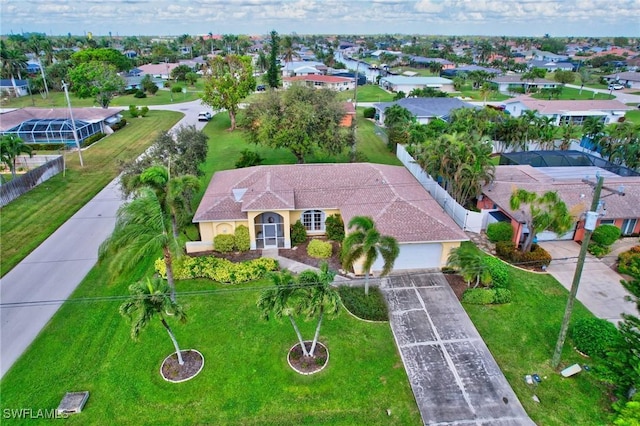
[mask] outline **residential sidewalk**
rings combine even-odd
[[[608,320],[617,324],[621,319],[622,313],[634,315],[638,314],[634,303],[624,300],[629,294],[619,282],[625,278],[612,269],[606,262],[587,253],[576,298],[581,302],[597,317]],[[568,290],[570,290],[576,268],[580,245],[573,241],[546,241],[538,244],[550,253],[554,259],[546,270]],[[629,239],[623,239],[613,247],[615,252],[624,251]]]

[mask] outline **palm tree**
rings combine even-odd
[[[583,136],[588,137],[598,147],[601,138],[602,138],[605,127],[602,117],[596,116],[590,116],[585,119],[583,123]]]
[[[296,334],[304,356],[309,356],[307,349],[298,326],[294,318],[304,310],[303,301],[305,300],[300,297],[301,294],[293,276],[287,269],[279,273],[274,273],[269,276],[275,286],[266,289],[261,293],[257,302],[257,306],[261,313],[261,318],[265,320],[269,320],[271,314],[277,319],[287,316],[290,320]]]
[[[313,357],[319,336],[320,331],[324,316],[333,317],[339,313],[341,302],[340,296],[336,288],[331,285],[336,274],[330,271],[327,263],[323,262],[320,266],[320,271],[308,270],[302,272],[298,278],[298,283],[303,286],[302,290],[306,292],[308,296],[305,314],[307,318],[311,318],[318,317],[318,320],[312,344],[308,355]]]
[[[475,283],[474,288],[478,286],[480,282],[489,282],[491,277],[488,268],[483,260],[484,256],[481,252],[474,247],[469,245],[462,245],[451,250],[447,262],[447,266],[451,267],[458,271],[466,282],[469,288],[471,281],[475,279]]]
[[[535,192],[530,192],[523,189],[516,189],[512,194],[510,198],[510,208],[515,211],[520,210],[521,205],[525,204],[529,206],[529,211],[522,210],[523,219],[529,231],[529,233],[523,244],[521,249],[523,253],[530,251],[535,237],[538,233],[546,230],[550,230],[558,234],[565,234],[571,227],[573,222],[573,218],[566,205],[561,199],[555,191],[549,191],[541,195]]]
[[[283,59],[287,65],[292,62],[294,57],[299,57],[294,48],[293,38],[290,36],[283,36],[281,43],[281,50],[283,53]]]
[[[541,150],[553,150],[555,147],[555,139],[557,127],[555,125],[555,120],[551,117],[544,116],[540,118],[538,123],[539,129],[538,135],[539,139],[538,144]]]
[[[577,136],[577,127],[573,121],[569,121],[562,125],[561,128],[562,141],[560,145],[560,150],[568,150],[571,145],[571,140]]]
[[[115,228],[111,236],[102,243],[99,249],[99,261],[103,260],[108,256],[112,256],[111,268],[118,271],[124,271],[131,270],[144,259],[154,256],[161,251],[166,268],[166,276],[171,292],[171,299],[175,301],[175,288],[173,272],[173,258],[175,253],[179,253],[179,245],[170,228],[170,219],[163,209],[161,202],[151,188],[142,187],[133,200],[123,205],[117,212]]]
[[[12,178],[16,178],[16,159],[21,153],[25,153],[32,157],[32,147],[24,143],[22,139],[14,135],[8,134],[1,137],[0,142],[0,162],[4,163],[10,170],[12,174]]]
[[[355,216],[348,222],[348,230],[354,229],[348,234],[343,243],[342,254],[342,264],[345,269],[351,269],[356,261],[363,260],[362,268],[365,274],[365,295],[368,295],[369,283],[369,276],[373,265],[380,254],[384,260],[381,276],[387,275],[392,269],[395,261],[399,254],[399,246],[397,240],[390,236],[384,236],[379,233],[372,218],[368,216]]]
[[[173,333],[164,316],[166,314],[174,317],[182,323],[186,322],[187,318],[186,314],[181,306],[172,299],[169,294],[169,288],[164,280],[158,277],[152,279],[148,278],[144,281],[132,284],[129,288],[131,295],[129,299],[120,306],[119,311],[122,315],[132,320],[131,337],[135,340],[137,340],[141,331],[150,323],[154,316],[158,316],[162,324],[167,331],[171,339],[177,354],[179,365],[184,364],[179,346]]]

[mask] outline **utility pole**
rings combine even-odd
[[[81,167],[84,167],[82,154],[80,145],[79,140],[77,135],[77,131],[69,97],[67,84],[62,80],[62,85],[64,89],[66,99],[69,111],[70,118],[72,125],[72,131],[77,149],[78,149],[80,163]]]
[[[573,306],[577,293],[589,243],[597,222],[599,215],[598,210],[600,206],[600,195],[603,188],[619,195],[624,195],[623,186],[615,190],[610,188],[604,187],[604,177],[597,175],[597,181],[595,184],[587,179],[583,179],[584,182],[594,187],[594,191],[590,211],[587,212],[584,226],[585,230],[570,291],[560,331],[551,363],[552,367],[556,369],[560,363],[563,348],[567,333]]]

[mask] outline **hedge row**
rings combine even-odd
[[[621,273],[636,277],[640,276],[640,245],[633,247],[627,251],[619,254],[618,259],[618,271]]]
[[[501,258],[513,264],[518,265],[536,267],[545,267],[549,265],[552,259],[551,255],[545,250],[537,244],[533,244],[530,252],[524,253],[518,249],[512,241],[504,241],[496,243],[496,254]]]
[[[262,258],[236,263],[230,261],[226,259],[218,258],[214,256],[209,256],[195,257],[183,256],[173,263],[174,278],[179,280],[201,278],[205,278],[222,283],[236,284],[256,280],[262,278],[269,272],[276,271],[279,267],[278,263],[275,259],[267,258]],[[166,267],[162,258],[155,261],[155,269],[161,276],[166,278]]]
[[[475,288],[471,289],[468,289],[463,293],[462,302],[473,304],[478,304],[482,305],[491,304],[501,304],[510,303],[512,298],[510,290],[503,288]]]

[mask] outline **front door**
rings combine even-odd
[[[278,248],[277,232],[277,228],[278,224],[274,223],[266,223],[261,226],[263,226],[263,230],[264,248]]]
[[[636,225],[637,221],[637,219],[626,219],[623,221],[622,228],[622,235],[628,235],[632,234]]]

